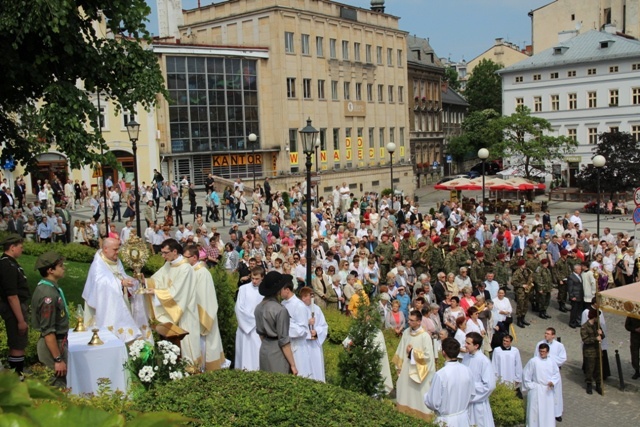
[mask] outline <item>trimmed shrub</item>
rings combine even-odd
[[[176,412],[199,421],[198,426],[270,427],[303,426],[343,427],[350,425],[378,427],[383,426],[411,427],[416,426],[435,426],[396,411],[390,402],[374,400],[364,395],[348,391],[337,387],[290,375],[232,370],[218,370],[176,381],[154,389],[140,397],[134,404],[134,409],[145,412],[159,410]]]
[[[505,383],[497,382],[496,388],[490,396],[490,402],[495,424],[502,427],[509,427],[513,426],[524,425],[526,416],[526,405],[524,400],[517,397],[514,387]]]
[[[40,337],[40,333],[32,328],[30,327],[28,331],[28,344],[25,350],[25,362],[27,366],[38,362],[37,349],[37,343]],[[0,358],[4,361],[6,356],[9,354],[9,349],[7,343],[7,335],[4,320],[0,317]],[[26,323],[30,323],[30,319],[28,319]]]
[[[233,362],[235,353],[235,336],[237,328],[237,321],[234,310],[235,306],[234,296],[236,295],[238,278],[237,273],[229,274],[220,262],[216,267],[210,270],[214,282],[218,304],[218,312],[217,316],[225,357]]]
[[[148,275],[151,275],[158,271],[165,263],[165,261],[161,254],[155,254],[150,256],[142,270],[142,272]]]
[[[334,309],[325,309],[323,312],[329,328],[327,340],[331,343],[341,345],[344,340],[348,335],[353,319],[345,315],[338,310]]]
[[[55,251],[70,261],[82,262],[89,263],[93,260],[96,250],[93,248],[75,243],[64,244],[59,242],[53,243],[40,243],[25,241],[23,245],[23,254],[37,257],[43,253],[50,251]],[[0,232],[0,241],[9,235],[15,233]]]

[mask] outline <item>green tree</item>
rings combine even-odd
[[[462,125],[463,134],[459,136],[452,138],[447,147],[447,153],[452,155],[456,161],[462,161],[469,158],[475,157],[477,152],[481,148],[488,148],[491,152],[491,147],[502,139],[502,134],[500,129],[492,125],[493,121],[499,118],[500,114],[494,110],[490,109],[475,111],[467,115]]]
[[[615,192],[632,190],[640,184],[640,148],[632,135],[625,132],[606,132],[599,135],[597,144],[592,150],[594,155],[602,155],[607,161],[600,171],[600,181],[601,191],[612,199]],[[591,165],[584,166],[577,176],[577,184],[579,188],[592,192],[597,192],[597,169]]]
[[[460,86],[459,75],[455,68],[453,67],[446,67],[445,70],[444,80],[448,83],[448,86],[452,89],[456,91],[460,91]]]
[[[470,106],[469,108],[470,112],[488,109],[492,109],[498,112],[502,112],[502,84],[501,77],[496,72],[502,68],[502,66],[488,59],[482,59],[479,63],[473,70],[469,78],[465,89],[464,94]]]
[[[104,99],[114,100],[117,110],[132,110],[138,102],[148,109],[155,104],[158,93],[166,94],[160,69],[154,53],[144,45],[151,39],[145,25],[150,9],[144,0],[84,0],[80,2],[34,0],[29,2],[23,1],[0,0],[0,55],[3,59],[2,76],[0,80],[0,143],[3,147],[0,162],[12,157],[29,169],[33,168],[36,156],[53,148],[66,154],[71,169],[105,160],[99,154],[101,148],[107,148],[100,135],[96,133],[98,112],[92,97],[100,90]],[[115,158],[109,153],[107,161],[115,164]],[[76,85],[82,81],[82,89]]]
[[[530,110],[526,107],[520,107],[510,116],[504,116],[492,121],[495,130],[502,133],[502,140],[491,147],[490,152],[492,158],[509,157],[512,166],[522,168],[526,178],[531,178],[535,170],[544,170],[545,164],[552,161],[563,159],[566,154],[573,152],[578,144],[575,140],[563,136],[557,137],[545,134],[552,131],[551,125],[547,120],[530,115]]]

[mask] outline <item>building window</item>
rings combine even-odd
[[[571,70],[567,72],[567,77],[574,77],[576,76],[576,72],[575,70]]]
[[[379,147],[385,148],[385,130],[384,128],[380,128],[379,131]]]
[[[373,102],[373,84],[367,84],[367,101],[369,102]]]
[[[516,76],[515,79],[515,83],[522,83],[523,81],[523,76]]]
[[[400,49],[398,49],[397,52],[397,66],[399,67],[403,67],[403,51]]]
[[[294,53],[294,34],[291,32],[285,32],[285,52],[288,53]]]
[[[132,112],[128,111],[124,111],[123,114],[123,129],[126,129],[127,124],[131,121],[136,119],[135,118],[136,114],[135,110]],[[104,118],[101,118],[101,126],[103,127],[104,122]],[[101,114],[105,113],[104,112],[104,111],[101,105]]]
[[[640,104],[640,88],[636,87],[637,88],[632,88],[632,104],[635,105],[636,105]]]
[[[381,46],[377,46],[376,48],[377,58],[377,63],[378,65],[382,65],[383,64],[382,55],[382,48]]]
[[[298,129],[289,129],[289,148],[290,152],[297,152],[298,150],[297,145],[297,141]]]
[[[640,142],[640,126],[638,125],[635,125],[631,126],[631,134],[634,139],[636,143]]]
[[[311,79],[303,79],[303,98],[306,99],[310,99],[312,98],[311,89]]]
[[[597,92],[593,91],[591,91],[587,93],[588,97],[588,107],[591,108],[597,108]]]
[[[338,100],[338,81],[331,81],[331,88],[332,96],[332,100]]]
[[[568,95],[568,109],[571,110],[577,109],[577,94],[575,93],[571,93],[569,94]]]
[[[361,51],[361,44],[357,42],[355,42],[354,45],[354,59],[356,62],[360,62],[361,60],[360,49]]]
[[[617,133],[619,130],[619,128],[617,126],[613,126],[609,128],[609,132],[613,133]]]
[[[326,128],[320,128],[319,132],[320,144],[320,149],[321,151],[325,151],[327,146],[326,143]]]
[[[577,141],[577,130],[575,129],[568,129],[567,132],[567,137],[571,140],[575,142]]]
[[[541,79],[541,74],[534,74],[533,76],[533,80],[536,81],[542,80]]]
[[[404,140],[404,127],[400,127],[399,130],[399,142],[400,146],[404,146],[405,145]]]
[[[590,75],[596,75],[597,71],[596,68],[590,68],[587,70],[587,74]]]
[[[346,100],[350,100],[350,82],[344,82],[343,87],[344,95],[344,99]]]
[[[558,111],[559,109],[559,95],[555,94],[557,95],[551,95],[550,98],[551,110],[554,111]]]
[[[535,98],[534,96],[534,112],[541,112],[542,110],[542,99],[540,96],[536,96]]]
[[[378,85],[378,102],[384,102],[383,94],[384,90],[384,85],[380,85],[382,84]]]
[[[393,49],[391,48],[387,48],[387,65],[389,66],[393,66]]]
[[[335,59],[337,58],[336,53],[336,39],[330,38],[330,57],[331,59]]]
[[[612,73],[617,73],[618,71],[618,66],[610,66],[609,68],[609,72]]]
[[[554,72],[550,73],[550,79],[558,79],[559,75],[558,72]]]
[[[324,41],[323,37],[318,37],[320,36],[316,37],[316,51],[317,57],[324,57],[324,47],[323,45]]]
[[[301,39],[301,54],[304,55],[310,55],[310,49],[309,42],[310,36],[307,34],[302,34]]]
[[[332,133],[333,141],[332,139],[333,145],[333,149],[334,151],[338,151],[339,150],[340,142],[340,129],[338,128],[333,128]]]
[[[389,134],[389,140],[391,143],[395,143],[395,127],[390,127]]]
[[[640,70],[640,63],[636,63],[632,64],[632,71],[635,71]]]
[[[398,86],[398,102],[400,103],[404,103],[404,87],[402,86]]]
[[[619,94],[618,89],[612,89],[610,90],[609,91],[609,106],[618,106],[619,96]]]
[[[596,145],[598,140],[598,135],[597,128],[589,128],[588,131],[588,136],[589,144],[592,145]]]
[[[365,61],[367,64],[371,64],[372,62],[372,47],[370,44],[366,44],[365,49]]]
[[[394,90],[395,90],[393,85],[389,85],[388,88],[388,101],[389,103],[393,103],[394,101]]]
[[[295,86],[296,78],[291,78],[291,77],[286,79],[287,85],[287,97],[290,98],[294,98],[296,97]]]
[[[520,107],[524,106],[524,98],[523,98],[520,97],[515,99],[515,104],[516,110]]]
[[[374,134],[375,128],[371,127],[368,129],[369,147],[370,148],[375,148]]]
[[[108,130],[108,126],[106,110],[106,106],[102,104],[101,104],[98,111],[99,115],[98,117],[99,123],[101,130]],[[129,122],[125,122],[125,126],[126,128],[126,124]],[[96,102],[96,108],[98,108]]]
[[[318,80],[318,99],[325,99],[325,80]]]
[[[349,42],[344,40],[342,42],[342,59],[345,60],[349,60]]]
[[[352,129],[351,127],[347,127],[346,129],[345,127],[345,138],[351,138],[352,136]]]
[[[356,83],[355,86],[355,98],[357,101],[361,101],[362,99],[362,83]]]

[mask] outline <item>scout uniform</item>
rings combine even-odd
[[[32,324],[35,330],[39,331],[41,335],[37,345],[38,360],[51,369],[55,369],[55,363],[62,361],[67,364],[67,336],[69,328],[69,317],[67,303],[63,292],[56,283],[41,278],[34,292],[31,305],[32,319]],[[46,252],[37,259],[35,266],[37,270],[54,266],[63,259],[56,252]],[[46,344],[44,336],[55,334],[57,345],[59,350],[58,354],[52,354]],[[51,385],[62,388],[66,388],[66,376],[56,376],[53,380]]]

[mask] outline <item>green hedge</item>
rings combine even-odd
[[[526,414],[526,405],[524,400],[517,397],[515,390],[512,386],[498,381],[496,388],[490,396],[490,402],[495,424],[498,426],[506,427],[524,425]]]
[[[329,328],[327,340],[331,343],[341,345],[347,336],[353,320],[351,317],[346,316],[337,309],[326,309],[322,310]]]
[[[171,411],[199,420],[198,426],[252,426],[284,427],[289,426],[373,426],[400,426],[405,427],[433,425],[397,412],[391,402],[375,400],[361,394],[350,392],[337,387],[289,375],[231,370],[221,370],[191,377],[159,387],[140,397],[134,404],[134,409],[141,411]]]
[[[66,260],[87,263],[91,263],[96,252],[96,249],[76,243],[63,244],[59,242],[53,243],[38,243],[29,241],[25,241],[23,247],[23,254],[37,257],[43,253],[49,251],[55,251],[66,258]],[[0,232],[0,241],[4,240],[4,238],[13,233],[4,232]]]
[[[238,277],[237,273],[229,274],[220,262],[216,268],[210,270],[213,277],[218,303],[218,312],[217,316],[225,357],[234,362],[235,348],[235,336],[237,328],[237,321],[234,310],[235,306],[234,298],[236,294]]]

